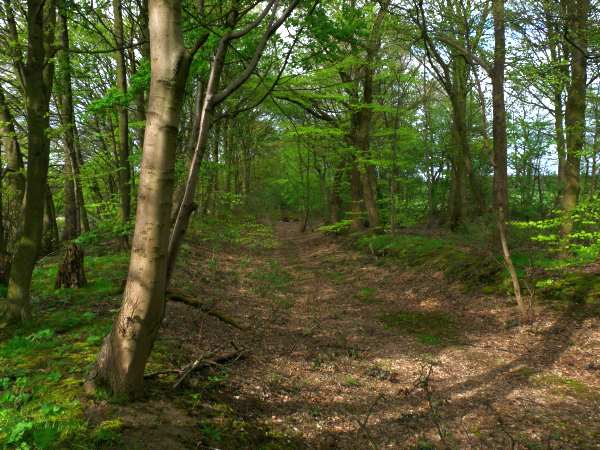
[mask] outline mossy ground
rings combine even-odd
[[[386,313],[380,316],[380,320],[384,323],[387,328],[401,332],[414,337],[420,343],[426,345],[439,345],[452,343],[456,343],[459,336],[457,320],[447,313],[435,311],[403,311],[394,313]]]
[[[127,255],[120,253],[107,256],[87,256],[86,267],[89,283],[85,288],[54,290],[54,284],[57,267],[57,259],[46,260],[35,269],[32,287],[34,311],[34,320],[15,329],[3,329],[0,335],[0,445],[7,448],[101,448],[106,445],[112,445],[118,438],[120,428],[113,423],[90,427],[85,416],[81,389],[83,381],[93,363],[101,341],[110,328],[110,309],[117,308],[119,299],[114,295],[126,273]]]

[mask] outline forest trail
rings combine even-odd
[[[276,223],[274,241],[258,248],[220,246],[219,251],[191,238],[185,261],[178,269],[176,284],[202,298],[214,301],[218,309],[250,327],[245,332],[234,329],[183,304],[170,304],[160,345],[172,346],[169,362],[178,368],[208,352],[230,350],[230,341],[251,351],[248,358],[190,380],[193,401],[180,402],[188,409],[163,417],[159,437],[148,435],[148,448],[170,439],[169,448],[189,448],[192,441],[200,442],[196,448],[329,448],[352,449],[381,448],[512,448],[600,448],[600,336],[597,319],[546,313],[533,325],[518,325],[510,298],[463,293],[459,286],[449,286],[440,273],[401,270],[391,260],[376,258],[345,247],[342,241],[316,233],[299,233],[297,223]],[[142,439],[147,432],[132,424],[131,441]],[[189,424],[175,427],[170,434],[165,422]]]

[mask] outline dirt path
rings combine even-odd
[[[170,304],[163,343],[177,344],[169,362],[177,367],[206,352],[228,348],[232,341],[251,350],[249,358],[191,380],[191,386],[179,400],[177,412],[162,422],[185,424],[171,432],[174,442],[170,448],[338,448],[347,449],[388,448],[600,448],[600,338],[598,318],[585,318],[569,313],[558,316],[546,311],[534,325],[518,326],[510,299],[462,293],[458,286],[448,286],[439,273],[401,271],[389,260],[379,259],[344,248],[341,242],[317,233],[300,234],[295,223],[280,223],[275,226],[276,244],[275,249],[223,248],[214,251],[201,244],[190,244],[186,265],[179,270],[176,283],[207,299],[212,299],[220,310],[250,326],[247,331],[237,331],[184,305]]]

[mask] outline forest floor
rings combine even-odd
[[[213,301],[217,309],[249,327],[242,332],[183,304],[169,304],[163,338],[171,350],[168,363],[177,368],[210,352],[229,351],[232,345],[248,349],[248,356],[191,380],[178,407],[165,397],[138,406],[123,407],[124,439],[145,449],[224,448],[317,448],[321,449],[414,448],[600,448],[600,319],[568,310],[560,312],[539,307],[537,320],[531,325],[520,325],[510,297],[465,293],[461,286],[447,284],[442,273],[423,270],[399,270],[393,259],[379,258],[349,248],[344,241],[315,232],[299,233],[297,223],[281,222],[274,225],[274,235],[258,227],[243,245],[218,245],[191,239],[174,284],[198,298]]]
[[[13,337],[0,338],[0,444],[3,437],[9,448],[90,448],[162,450],[197,449],[461,449],[465,448],[600,449],[600,318],[576,303],[561,309],[538,305],[536,321],[520,325],[511,297],[481,293],[445,279],[444,273],[422,266],[407,268],[391,257],[379,257],[355,249],[347,239],[311,232],[301,233],[297,222],[285,222],[263,225],[250,222],[237,228],[194,229],[185,243],[172,286],[205,303],[246,327],[242,331],[183,303],[171,302],[147,372],[181,368],[197,359],[212,359],[236,349],[246,349],[245,357],[191,373],[178,389],[173,387],[177,374],[159,375],[146,380],[146,398],[130,404],[100,393],[86,398],[80,389],[119,304],[118,288],[125,275],[128,254],[103,247],[105,256],[89,254],[86,262],[90,287],[77,291],[52,290],[56,261],[44,261],[34,275],[34,291],[50,293],[36,300],[36,321]]]

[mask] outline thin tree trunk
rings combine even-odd
[[[181,0],[149,0],[151,61],[151,80],[135,228],[128,276],[123,296],[122,306],[115,319],[112,331],[105,339],[86,387],[92,388],[98,383],[107,385],[115,393],[136,397],[142,390],[144,369],[164,315],[167,263],[171,201],[174,185],[175,153],[178,125],[190,59],[184,48],[181,26]]]
[[[506,222],[508,213],[507,166],[507,143],[506,112],[504,94],[506,49],[505,44],[505,11],[504,0],[493,0],[492,6],[493,14],[495,44],[494,49],[494,62],[491,73],[492,83],[493,118],[493,143],[494,165],[494,204],[497,216],[497,223],[503,257],[512,281],[516,301],[524,321],[529,321],[531,312],[530,306],[525,303],[522,297],[519,280],[512,259],[508,244]]]
[[[341,214],[342,212],[343,203],[341,195],[341,185],[346,167],[347,163],[346,157],[342,156],[335,169],[332,186],[329,199],[329,221],[333,224],[339,222],[342,218]]]
[[[59,13],[60,37],[62,49],[59,56],[59,76],[57,76],[58,94],[58,106],[61,122],[64,129],[65,159],[65,209],[71,208],[73,209],[65,212],[65,228],[63,232],[63,239],[72,239],[78,236],[81,231],[89,232],[89,221],[85,206],[80,173],[81,160],[77,148],[77,130],[74,118],[72,86],[71,77],[71,64],[69,46],[70,44],[66,11],[61,7]],[[74,222],[71,226],[67,226],[67,217]],[[73,199],[67,203],[67,198]]]
[[[59,241],[59,235],[56,217],[56,210],[52,193],[50,187],[46,184],[45,202],[44,209],[43,230],[42,245],[38,256],[42,257],[51,253],[54,251]]]
[[[22,205],[25,191],[26,183],[24,172],[24,165],[19,142],[17,140],[14,120],[5,98],[3,90],[0,85],[0,129],[2,148],[4,149],[6,162],[6,173],[3,184],[4,192],[3,199],[6,207],[4,212],[10,216],[5,231],[7,234],[7,240],[5,243],[8,248],[9,241],[14,241],[18,234],[18,230],[21,225],[22,220]]]
[[[131,214],[131,191],[129,154],[128,113],[127,108],[122,105],[117,106],[118,116],[118,128],[119,132],[118,149],[119,182],[120,202],[120,213],[122,221],[128,221]],[[127,91],[127,73],[124,44],[124,38],[122,12],[122,4],[121,0],[113,0],[112,4],[114,19],[114,27],[115,41],[117,49],[116,54],[116,70],[117,88],[125,95]]]

